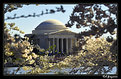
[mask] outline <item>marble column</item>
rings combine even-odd
[[[48,38],[49,46],[48,48],[50,48],[50,38]],[[50,49],[49,50],[50,52]]]
[[[54,46],[55,44],[55,38],[53,38],[53,54],[55,50]]]
[[[57,52],[59,52],[59,38],[57,38]]]
[[[68,55],[68,38],[66,38],[66,52]]]
[[[74,42],[74,46],[77,46],[76,41],[77,43],[77,39],[75,37]]]
[[[63,54],[63,38],[61,38],[61,51]]]
[[[70,38],[70,54],[72,51],[72,38]]]

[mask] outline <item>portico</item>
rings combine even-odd
[[[72,40],[73,40],[73,38],[49,38],[49,41],[48,41],[49,43],[48,44],[50,45],[48,47],[49,47],[53,45],[53,46],[56,45],[56,48],[53,49],[53,53],[56,49],[58,52],[67,53],[67,54],[72,51]],[[65,39],[65,42],[64,42]],[[51,45],[51,44],[53,44]],[[52,40],[52,41],[51,41]],[[52,42],[52,43],[51,43]],[[64,50],[65,49],[65,50]]]
[[[70,31],[71,30],[62,30],[60,31],[59,31],[51,33],[48,34],[48,39],[49,41],[48,42],[49,46],[47,47],[54,45],[52,46],[56,45],[56,47],[57,48],[53,49],[53,53],[56,49],[58,52],[66,53],[69,54],[67,53],[72,52],[73,45],[74,47],[77,39],[76,37],[75,39],[75,33]]]

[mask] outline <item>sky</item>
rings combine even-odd
[[[64,24],[66,24],[69,19],[69,17],[71,14],[73,9],[76,4],[62,4],[64,8],[66,11],[65,13],[59,12],[57,12],[53,14],[45,14],[39,17],[35,17],[23,18],[6,20],[7,23],[15,22],[16,23],[16,27],[17,26],[27,34],[30,33],[32,33],[32,29],[33,30],[42,22],[49,19],[55,19],[60,21]],[[52,9],[56,10],[55,6],[56,7],[60,7],[61,4],[50,4],[46,5],[42,4],[42,5],[40,4],[39,6],[33,5],[27,5],[26,7],[26,5],[21,8],[20,8],[16,10],[5,14],[5,19],[8,15],[9,16],[13,17],[14,14],[18,14],[15,16],[26,15],[36,13],[36,14],[40,14],[42,10],[43,11],[46,12],[46,9]]]
[[[33,4],[29,5],[25,5],[21,8],[18,8],[18,9],[11,12],[9,12],[4,15],[4,18],[9,17],[7,16],[13,17],[15,13],[16,15],[17,13],[16,17],[17,16],[25,15],[26,16],[30,14],[32,15],[33,13],[40,14],[41,14],[41,11],[47,12],[46,11],[47,8],[48,10],[52,9],[56,10],[56,7],[60,7],[60,5],[61,5],[65,8],[63,9],[67,11],[63,13],[61,12],[57,12],[53,14],[45,14],[39,17],[35,17],[23,18],[15,19],[5,20],[5,22],[10,23],[14,22],[20,29],[21,30],[25,32],[25,34],[30,34],[32,33],[32,29],[33,30],[42,22],[49,19],[55,19],[60,21],[64,24],[65,24],[69,21],[69,17],[71,14],[74,8],[77,4],[49,4],[45,5],[46,4],[41,4],[38,6],[34,5],[36,4]],[[82,28],[78,29],[74,26],[71,28],[69,28],[71,31],[79,33],[80,32],[82,31],[80,30],[84,30],[84,28]],[[14,32],[15,35],[15,33],[19,34],[19,32]],[[85,30],[86,29],[88,28],[85,28]],[[23,36],[25,35],[20,35]]]

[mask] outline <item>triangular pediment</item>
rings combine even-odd
[[[70,35],[74,34],[78,34],[67,29],[64,30],[61,30],[54,32],[49,33],[49,34],[54,35],[54,34],[59,35],[63,35],[72,34]]]

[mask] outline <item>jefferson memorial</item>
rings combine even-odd
[[[29,37],[32,43],[33,42],[34,44],[38,44],[40,47],[41,48],[47,49],[48,48],[51,46],[55,46],[53,45],[57,46],[53,49],[53,53],[56,49],[58,51],[56,52],[68,53],[66,54],[72,53],[73,49],[73,48],[76,44],[77,40],[76,35],[78,33],[73,32],[66,27],[63,23],[59,21],[54,19],[49,19],[51,20],[47,20],[39,24],[32,32],[32,34],[26,34],[25,36]]]

